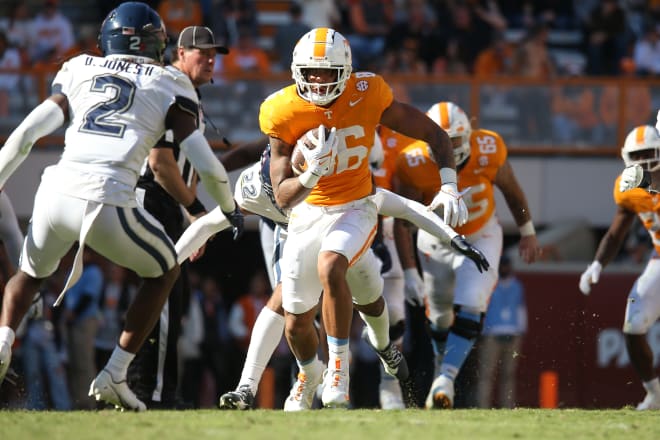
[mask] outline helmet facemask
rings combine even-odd
[[[453,148],[453,153],[455,161],[457,167],[463,164],[470,156],[471,148],[470,150],[469,134],[464,134],[462,135],[449,137]]]
[[[335,81],[321,83],[317,82],[311,82],[307,80],[307,76],[311,68],[292,67],[293,71],[293,77],[296,82],[297,89],[300,96],[304,99],[316,105],[325,105],[333,101],[340,96],[345,88],[347,77],[350,76],[350,71],[346,76],[346,69],[337,67],[331,68],[323,68],[323,70],[330,70],[334,72]]]

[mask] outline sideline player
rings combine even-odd
[[[68,60],[53,79],[53,94],[33,110],[12,133],[0,151],[0,188],[20,165],[36,141],[55,130],[68,120],[63,153],[58,163],[45,169],[35,200],[31,226],[24,244],[19,271],[9,281],[5,289],[0,320],[0,380],[4,377],[10,362],[16,328],[28,309],[41,282],[56,270],[62,258],[77,240],[79,245],[70,275],[62,294],[78,279],[82,270],[82,249],[87,245],[109,260],[136,272],[144,280],[127,313],[124,329],[107,364],[90,386],[90,395],[125,409],[142,410],[147,409],[126,384],[127,368],[157,320],[163,305],[179,272],[174,246],[159,223],[145,210],[137,205],[135,191],[140,168],[153,146],[169,128],[200,176],[207,190],[238,230],[243,228],[243,218],[233,198],[227,173],[196,126],[198,102],[193,85],[185,74],[162,68],[162,57],[166,39],[166,30],[158,14],[143,2],[126,2],[111,11],[102,24],[98,40],[103,57],[81,54]]]
[[[277,224],[274,251],[267,259],[272,259],[272,270],[276,280],[275,289],[266,306],[262,310],[256,320],[240,381],[236,390],[223,394],[220,399],[219,406],[224,409],[251,409],[262,374],[284,331],[284,311],[282,307],[280,258],[286,238],[286,226],[288,222],[288,212],[281,210],[274,201],[269,173],[269,150],[265,151],[262,162],[253,165],[244,170],[238,178],[235,190],[235,199],[246,213],[253,213],[271,220]],[[435,214],[428,210],[422,205],[385,190],[377,189],[375,199],[379,212],[384,215],[403,218],[434,235],[445,245],[451,245],[470,258],[478,265],[485,269],[488,263],[480,252],[466,243],[462,237],[449,227]],[[188,227],[176,245],[179,263],[183,262],[210,237],[230,225],[217,208]],[[292,395],[285,406],[285,410],[301,410],[310,408],[314,391],[298,395],[298,387],[294,385]]]
[[[481,331],[483,318],[498,275],[498,264],[502,250],[503,233],[495,214],[494,186],[500,189],[520,231],[519,254],[526,263],[534,262],[540,252],[526,198],[507,159],[507,149],[501,137],[495,132],[481,129],[472,130],[468,117],[460,107],[450,102],[440,102],[430,108],[426,114],[448,133],[453,145],[453,151],[458,169],[458,189],[471,188],[464,198],[469,210],[469,218],[466,224],[457,228],[457,232],[464,234],[468,242],[482,250],[493,266],[485,273],[480,273],[462,256],[443,246],[438,246],[438,240],[424,231],[418,233],[417,244],[423,276],[424,292],[427,298],[431,332],[436,356],[436,375],[425,403],[427,408],[452,408],[454,399],[454,381]],[[403,149],[397,159],[398,192],[406,197],[428,203],[441,185],[436,173],[438,167],[425,142],[419,141]],[[395,238],[404,270],[416,269],[415,250],[412,235],[403,222],[395,220]],[[416,302],[423,304],[425,298],[419,297]]]
[[[283,256],[282,293],[286,319],[286,335],[299,367],[308,379],[300,388],[315,387],[323,380],[322,402],[325,407],[346,407],[349,403],[349,337],[354,305],[368,326],[368,341],[376,350],[387,371],[402,380],[409,376],[405,359],[389,339],[389,321],[387,307],[382,297],[382,279],[379,272],[380,264],[370,248],[377,226],[377,208],[373,199],[374,187],[368,161],[377,124],[382,124],[409,136],[428,141],[439,164],[443,185],[432,202],[433,207],[443,204],[448,225],[462,224],[467,218],[467,209],[456,188],[456,174],[450,142],[445,132],[414,107],[394,100],[391,88],[379,75],[362,71],[352,75],[351,50],[348,42],[340,33],[328,28],[316,28],[304,35],[293,50],[291,69],[295,83],[272,94],[260,105],[260,129],[269,136],[272,151],[270,172],[275,198],[280,207],[291,210],[287,242]],[[309,130],[316,127],[332,127],[326,137],[324,129],[319,129],[314,149],[303,149],[308,169],[298,176],[294,175],[290,162],[294,145]],[[327,337],[329,355],[327,375],[314,362],[319,342],[314,323],[317,304],[322,291],[322,318]],[[353,289],[349,288],[347,278],[351,278]]]
[[[641,380],[646,393],[645,399],[636,406],[638,410],[660,409],[660,381],[653,367],[653,354],[647,340],[647,333],[660,316],[660,259],[657,255],[660,251],[660,223],[658,219],[660,212],[660,194],[636,187],[640,182],[633,185],[622,176],[615,180],[613,195],[617,208],[614,217],[608,230],[600,242],[593,261],[580,277],[579,288],[583,294],[588,295],[591,290],[591,285],[598,282],[602,269],[616,256],[636,216],[638,216],[650,235],[655,248],[644,270],[635,282],[628,296],[623,327],[627,350],[631,363]],[[634,166],[638,167],[660,182],[660,136],[654,127],[646,125],[634,128],[626,137],[622,151],[622,156],[628,171]]]

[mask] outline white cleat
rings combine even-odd
[[[324,365],[319,360],[317,368],[318,374],[314,375],[307,375],[301,371],[298,375],[295,383],[294,383],[289,395],[285,401],[284,406],[284,411],[293,412],[308,410],[312,409],[313,402],[317,389],[322,382]]]
[[[379,386],[379,399],[382,410],[388,410],[405,409],[405,405],[403,399],[401,387],[397,379],[390,377],[388,378],[382,377]]]
[[[637,405],[636,410],[660,410],[660,395],[653,393],[647,392],[646,396],[645,396],[644,400]]]
[[[454,394],[454,383],[451,379],[444,375],[439,375],[433,382],[429,393],[425,402],[425,407],[428,409],[449,409],[453,408]]]
[[[343,369],[326,370],[323,382],[322,402],[324,407],[329,408],[348,408],[350,403],[349,392],[349,373]]]
[[[0,346],[0,384],[2,384],[9,367],[11,360],[12,353],[9,345],[5,343],[1,343]]]
[[[124,410],[141,411],[146,411],[146,405],[136,397],[136,396],[130,389],[127,384],[126,379],[119,381],[115,381],[107,370],[103,369],[90,385],[89,396],[93,396],[98,401],[103,401],[115,405],[116,408]]]

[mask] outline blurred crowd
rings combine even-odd
[[[659,33],[660,2],[641,0],[456,0],[301,0],[275,3],[288,5],[288,9],[277,13],[287,18],[267,19],[274,14],[267,2],[256,0],[152,0],[146,2],[156,9],[166,22],[171,41],[175,41],[180,30],[189,25],[207,25],[232,51],[219,68],[227,72],[267,72],[288,70],[292,46],[300,35],[312,27],[326,26],[335,28],[348,38],[353,50],[354,68],[384,73],[510,75],[549,77],[555,75],[614,75],[633,72],[642,75],[657,75],[660,71],[660,48]],[[82,50],[95,51],[95,31],[103,17],[121,0],[16,0],[0,9],[0,68],[27,67],[32,68],[51,64]]]

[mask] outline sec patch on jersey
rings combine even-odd
[[[299,138],[294,147],[291,156],[291,163],[292,169],[295,175],[299,175],[307,170],[307,165],[303,149],[313,150],[318,146],[319,133],[319,129],[322,128],[325,130],[325,139],[327,139],[331,130],[323,126],[319,126],[309,130]]]

